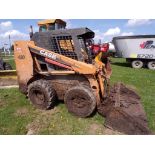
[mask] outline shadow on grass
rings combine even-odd
[[[131,69],[131,65],[129,63],[123,62],[112,62],[112,66],[113,65],[124,67],[130,67]]]

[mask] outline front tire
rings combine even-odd
[[[132,60],[131,66],[132,64],[132,68],[138,69],[142,68],[144,64],[143,65],[143,61],[139,60],[134,60],[133,62]]]
[[[66,93],[64,99],[64,101],[69,112],[79,117],[84,117],[82,118],[90,116],[92,114],[96,107],[96,99],[94,95],[90,89],[89,87],[85,86],[77,86],[70,88]]]
[[[49,109],[54,106],[54,104],[56,100],[56,93],[54,89],[52,87],[48,81],[44,80],[37,80],[33,82],[28,85],[28,96],[33,105],[37,108],[45,110]]]

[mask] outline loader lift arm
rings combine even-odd
[[[73,71],[78,74],[87,74],[85,75],[89,74],[91,75],[92,73],[94,76],[97,72],[96,68],[93,65],[84,63],[70,58],[59,54],[42,48],[36,46],[31,43],[29,43],[28,46],[30,48],[30,52],[35,53],[33,54],[39,55],[45,58],[45,61],[50,63],[53,64],[57,65],[61,67],[63,67]]]

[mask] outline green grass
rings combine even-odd
[[[108,132],[102,125],[104,120],[101,116],[97,114],[92,117],[84,119],[85,118],[78,118],[69,114],[64,104],[60,104],[52,110],[48,111],[43,111],[35,109],[25,97],[25,96],[20,93],[17,88],[16,89],[0,90],[0,134],[25,134],[31,130],[36,134],[118,134],[114,132]],[[126,63],[124,59],[117,59],[113,58],[112,63],[113,73],[111,79],[111,84],[114,84],[116,82],[122,82],[135,88],[140,95],[143,104],[149,121],[149,126],[152,131],[155,132],[155,96],[154,98],[155,92],[155,72],[147,69],[141,69],[137,70],[132,68]]]
[[[26,126],[29,121],[32,121],[33,117],[33,110],[29,103],[25,98],[25,96],[20,93],[19,93],[18,89],[8,89],[10,90],[4,89],[6,90],[0,90],[0,134],[25,134],[26,132],[25,126]],[[23,115],[18,115],[15,113],[19,110],[17,109],[26,109],[30,112]]]

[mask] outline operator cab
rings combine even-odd
[[[39,30],[39,32],[44,32],[53,30],[64,29],[66,28],[66,22],[60,19],[50,19],[48,20],[43,20],[38,22]]]
[[[94,32],[87,28],[77,28],[75,29],[59,29],[51,31],[46,31],[44,32],[42,31],[34,33],[34,34],[31,40],[35,42],[36,46],[42,47],[42,48],[50,50],[54,52],[71,58],[76,60],[88,63],[92,63],[91,51],[90,51],[89,47],[91,43],[91,41],[94,37]]]
[[[33,42],[34,40],[35,45],[54,52],[76,60],[92,64],[93,59],[92,58],[92,52],[91,48],[90,48],[93,43],[93,39],[95,34],[94,32],[87,28],[66,29],[66,22],[60,19],[50,19],[52,20],[47,20],[39,21],[38,24],[39,28],[39,32],[35,32],[33,35],[33,29],[31,25],[30,30],[30,38]],[[44,71],[53,69],[60,70],[64,70],[64,68],[59,67],[52,65],[49,66],[41,56],[36,56],[40,63],[41,67]]]

